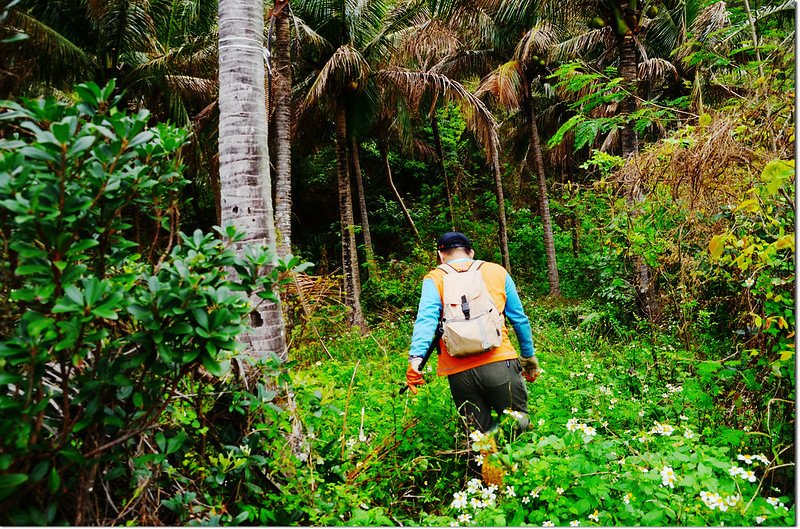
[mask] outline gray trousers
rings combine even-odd
[[[491,418],[493,409],[501,419],[504,410],[509,409],[522,413],[522,418],[517,419],[516,431],[524,431],[529,425],[527,401],[528,397],[526,383],[521,374],[522,369],[518,359],[503,360],[486,364],[448,376],[449,385],[454,402],[461,416],[465,418],[469,427],[485,433],[497,423]]]

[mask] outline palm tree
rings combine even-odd
[[[291,103],[292,69],[290,53],[291,41],[291,22],[289,0],[276,0],[271,16],[275,31],[274,53],[272,55],[272,69],[270,73],[272,80],[270,87],[270,98],[274,105],[273,118],[275,156],[275,223],[278,234],[278,251],[281,256],[288,254],[291,250],[291,210],[292,206],[291,193]]]
[[[557,40],[555,33],[547,23],[540,23],[525,33],[517,45],[512,60],[499,66],[483,79],[476,95],[491,94],[506,111],[516,113],[527,126],[529,133],[526,160],[532,159],[533,163],[527,162],[528,167],[532,166],[538,183],[544,242],[548,273],[548,279],[551,297],[561,297],[560,285],[549,204],[549,196],[541,145],[536,116],[534,97],[535,86],[543,67],[541,63]]]
[[[267,119],[265,101],[265,73],[263,55],[264,9],[262,0],[219,0],[219,133],[221,212],[223,224],[233,224],[247,235],[240,244],[267,244],[274,247],[276,239],[273,217],[267,136]],[[270,351],[287,358],[282,314],[278,303],[266,302],[254,294],[252,298],[251,330],[242,338],[246,345],[246,353],[260,357]]]

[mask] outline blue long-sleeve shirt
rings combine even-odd
[[[419,304],[418,311],[413,330],[409,356],[424,356],[433,338],[443,309],[442,300],[434,282],[430,279],[424,279],[422,286],[422,291]],[[503,311],[508,321],[516,333],[520,346],[520,355],[524,358],[529,358],[535,355],[535,349],[533,343],[530,322],[524,310],[514,282],[510,274],[506,274],[505,285],[506,303]],[[468,259],[460,259],[452,262],[464,261]]]

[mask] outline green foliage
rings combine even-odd
[[[0,211],[3,290],[3,341],[0,345],[0,427],[4,431],[0,452],[2,517],[9,524],[87,523],[86,513],[97,509],[84,491],[122,484],[112,494],[123,500],[128,481],[140,479],[139,464],[163,462],[186,442],[186,432],[159,429],[149,449],[130,466],[127,458],[151,428],[159,428],[163,412],[175,399],[188,374],[203,369],[214,376],[223,376],[237,347],[236,337],[248,326],[250,309],[246,293],[271,289],[276,277],[262,272],[269,256],[262,250],[250,250],[239,256],[232,245],[243,237],[232,229],[220,230],[221,239],[198,231],[174,244],[179,191],[185,183],[177,155],[188,133],[167,125],[148,126],[149,115],[145,110],[131,115],[116,109],[112,83],[102,88],[90,83],[75,88],[81,102],[70,106],[50,99],[2,103],[1,121],[5,134],[0,143]],[[127,220],[132,216],[152,221],[156,238],[169,239],[161,257],[134,240],[139,234]]]

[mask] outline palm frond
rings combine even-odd
[[[785,0],[783,3],[775,5],[766,5],[756,9],[753,13],[753,20],[757,23],[778,13],[792,11],[796,11],[796,0]],[[745,20],[732,27],[730,31],[726,36],[724,40],[731,40],[741,33],[750,30],[750,22]]]
[[[720,1],[706,7],[700,11],[695,19],[688,28],[698,41],[704,41],[711,35],[716,35],[720,29],[729,25],[729,15],[725,1]]]
[[[292,14],[291,19],[295,27],[295,34],[300,41],[308,44],[318,50],[329,50],[333,49],[333,45],[326,39],[307,24],[299,16]]]
[[[614,48],[614,31],[609,27],[602,28],[588,31],[570,39],[563,41],[552,48],[552,59],[556,61],[563,61],[585,56],[588,52],[601,48]]]
[[[429,71],[433,73],[438,73],[453,78],[461,78],[474,75],[482,77],[491,71],[491,64],[495,52],[492,48],[483,50],[462,50],[451,56],[445,57],[432,67]]]
[[[679,78],[677,70],[671,62],[661,58],[649,58],[649,59],[639,62],[637,74],[638,78],[646,80],[654,85],[671,79],[676,82]]]
[[[31,66],[39,71],[38,77],[46,82],[58,84],[63,83],[71,83],[82,78],[91,78],[97,66],[93,57],[55,29],[30,15],[16,10],[12,10],[6,22],[8,26],[28,34],[29,38],[25,45],[11,44],[1,45],[0,49],[7,48],[14,46],[13,56],[24,59],[31,59]]]
[[[541,57],[547,56],[554,47],[558,44],[559,40],[556,30],[553,26],[546,22],[542,22],[537,24],[527,32],[518,43],[514,55],[517,60],[524,62],[528,62],[533,55],[537,55]]]
[[[499,144],[496,121],[484,103],[473,94],[466,90],[460,83],[440,74],[425,72],[414,72],[398,69],[378,71],[377,78],[379,83],[392,85],[405,95],[406,99],[414,103],[411,108],[416,107],[426,93],[430,95],[433,101],[431,111],[435,110],[435,104],[440,96],[446,101],[458,102],[464,116],[467,127],[487,150],[487,158],[491,160],[492,153],[497,152]]]
[[[432,19],[423,24],[410,28],[400,33],[401,39],[397,46],[397,57],[401,63],[409,64],[415,63],[423,70],[427,70],[434,64],[440,61],[443,57],[452,56],[460,49],[462,44],[457,33],[450,27],[437,19]]]
[[[526,84],[520,70],[521,66],[520,62],[516,60],[512,60],[501,65],[483,79],[475,95],[479,97],[485,94],[491,94],[503,108],[512,111],[519,109],[521,100],[525,97],[526,89]]]
[[[337,49],[325,64],[317,76],[307,95],[305,105],[314,105],[326,96],[339,94],[345,88],[344,84],[352,82],[360,84],[366,81],[370,73],[370,67],[359,51],[348,45],[344,45]]]

